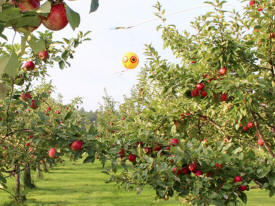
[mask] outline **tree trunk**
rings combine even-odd
[[[21,190],[20,186],[21,188],[20,175],[20,167],[17,163],[14,168],[15,174],[16,186],[15,191],[15,195],[16,201],[20,201],[21,199]]]
[[[25,167],[24,172],[24,186],[27,188],[35,188],[35,186],[32,182],[31,173],[30,165],[28,163]]]
[[[49,167],[52,168],[53,166],[53,165],[52,161],[49,161]]]
[[[43,170],[44,172],[48,172],[47,165],[45,161],[42,162],[43,168]]]
[[[37,162],[36,169],[36,174],[38,179],[41,179],[43,177],[41,171],[40,162]]]

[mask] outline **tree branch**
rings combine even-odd
[[[259,124],[256,118],[256,116],[254,112],[252,112],[252,116],[254,121],[257,132],[262,140],[264,145],[266,149],[271,155],[274,159],[275,158],[275,154],[274,154],[269,146],[264,139],[263,135],[259,127]]]
[[[226,135],[221,126],[216,123],[215,121],[210,118],[206,116],[202,115],[199,114],[199,116],[203,118],[208,121],[213,125],[221,132],[223,136],[230,139],[230,137]]]

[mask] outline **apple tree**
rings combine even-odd
[[[148,60],[140,75],[139,82],[132,91],[131,96],[127,98],[119,105],[114,106],[109,98],[98,114],[98,128],[100,141],[105,142],[108,147],[106,156],[112,160],[112,170],[105,171],[110,175],[110,181],[114,181],[126,188],[136,188],[140,192],[145,185],[149,185],[154,188],[158,197],[164,199],[177,195],[192,205],[237,205],[240,201],[247,202],[246,191],[253,189],[260,189],[269,191],[269,197],[273,196],[275,191],[275,126],[274,105],[275,93],[274,64],[275,60],[274,33],[274,14],[275,2],[267,0],[259,1],[244,1],[245,5],[241,11],[224,11],[223,6],[226,1],[216,0],[206,3],[213,6],[213,10],[202,16],[197,17],[191,24],[195,32],[184,31],[180,32],[175,25],[165,25],[164,11],[158,2],[156,6],[157,14],[164,23],[157,28],[162,34],[164,47],[170,49],[179,63],[174,63],[161,57],[151,44],[146,46],[146,53]],[[120,165],[124,170],[116,170]]]

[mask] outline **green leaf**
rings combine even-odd
[[[7,90],[7,88],[5,84],[4,83],[0,83],[0,98],[4,98],[6,96],[8,88]]]
[[[0,75],[4,74],[5,73],[9,75],[11,77],[15,77],[17,73],[18,69],[20,65],[17,55],[14,53],[13,53],[9,56],[10,55],[5,55],[0,57]]]
[[[93,163],[95,160],[95,156],[89,156],[83,161],[84,165],[86,163]]]
[[[63,60],[58,62],[60,69],[64,69],[65,67],[65,62]]]
[[[41,14],[46,13],[50,13],[51,7],[51,5],[50,1],[46,1],[41,7],[36,10],[37,13],[43,13]]]
[[[270,185],[275,188],[275,174],[271,174],[268,178],[269,182]]]
[[[65,120],[69,119],[72,115],[74,113],[71,111],[67,113],[64,119]]]
[[[94,125],[92,124],[91,123],[88,133],[90,134],[94,134],[92,135],[96,134],[96,129]]]
[[[6,9],[1,12],[0,13],[0,21],[5,22],[11,22],[9,21],[14,20],[22,17],[19,9],[17,8],[10,8]]]
[[[39,117],[41,121],[45,122],[48,117],[41,112],[38,112]]]
[[[246,204],[247,202],[247,195],[245,193],[241,192],[239,196],[239,197],[242,201],[242,202]]]
[[[28,26],[35,27],[39,26],[41,21],[40,18],[41,17],[35,16],[24,16],[15,20],[11,21],[13,26],[16,28],[18,28]]]
[[[5,28],[5,24],[1,23],[0,24],[0,37],[1,37],[7,41],[8,40],[6,36],[1,33],[3,32]]]
[[[44,50],[45,50],[45,41],[42,39],[37,39],[34,35],[30,34],[26,39],[33,51],[33,52],[38,53]]]
[[[80,22],[80,15],[74,11],[66,4],[65,3],[66,13],[67,17],[70,24],[73,30],[79,26]]]
[[[97,0],[91,0],[90,13],[91,13],[95,11],[96,11],[99,6],[99,1]]]

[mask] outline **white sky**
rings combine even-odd
[[[161,21],[156,21],[144,24],[129,30],[111,30],[110,28],[118,26],[130,26],[155,17],[154,14],[155,10],[151,7],[156,3],[156,0],[100,0],[100,5],[98,9],[95,13],[89,14],[90,0],[79,0],[75,1],[66,1],[74,10],[80,13],[81,17],[81,24],[79,30],[83,31],[92,30],[91,39],[93,40],[78,47],[74,58],[71,62],[71,67],[64,70],[59,70],[58,68],[50,69],[50,73],[53,83],[56,87],[56,92],[55,97],[59,93],[63,95],[64,99],[64,103],[68,103],[72,99],[77,96],[83,97],[83,107],[87,110],[96,110],[101,102],[104,95],[104,87],[110,95],[117,101],[123,101],[123,95],[130,95],[130,90],[136,82],[137,75],[146,58],[143,54],[145,48],[144,44],[152,43],[155,48],[166,58],[172,57],[169,51],[163,51],[162,46],[161,33],[156,31],[156,27]],[[190,30],[189,22],[193,20],[197,16],[203,14],[211,8],[203,5],[204,0],[159,0],[167,14],[199,7],[195,9],[167,17],[167,24],[174,24],[181,30]],[[129,50],[138,54],[140,59],[140,63],[136,70],[129,70],[125,72],[121,62],[123,54]],[[67,38],[74,36],[72,30],[69,25],[63,30],[55,33],[55,38],[61,38],[65,36]],[[239,8],[240,4],[238,0],[229,0],[227,6]]]

